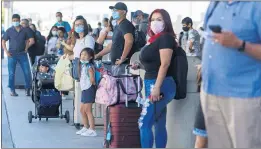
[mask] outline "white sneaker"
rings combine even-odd
[[[85,132],[89,130],[85,127],[83,127],[83,128],[75,133],[78,135],[80,135]]]
[[[89,129],[88,130],[81,134],[81,136],[93,137],[97,136],[97,134],[95,130]]]

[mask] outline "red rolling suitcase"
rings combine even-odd
[[[112,106],[108,106],[105,110],[104,121],[104,147],[107,148],[141,148],[140,137],[140,132],[138,124],[138,120],[140,116],[142,109],[139,104],[134,101],[132,102],[127,102],[127,95],[125,101],[125,104],[117,104]],[[126,87],[128,86],[126,83]],[[138,98],[140,97],[139,95]]]

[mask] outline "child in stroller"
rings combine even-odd
[[[50,118],[65,118],[67,123],[69,123],[69,111],[65,111],[65,115],[62,115],[62,98],[59,91],[54,87],[54,75],[55,73],[53,67],[52,69],[52,65],[56,65],[58,56],[53,55],[46,55],[48,56],[44,56],[39,59],[36,67],[36,71],[34,73],[33,82],[32,87],[33,85],[32,94],[32,99],[35,104],[35,115],[32,115],[32,111],[29,111],[28,116],[29,123],[31,123],[33,118],[41,120],[41,118],[46,118],[47,121],[49,117]],[[60,113],[59,110],[59,106],[60,108]]]

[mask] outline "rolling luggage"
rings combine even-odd
[[[139,148],[141,147],[140,138],[140,132],[138,124],[138,120],[140,116],[142,109],[139,104],[134,101],[128,101],[128,93],[127,95],[125,91],[125,103],[121,103],[109,106],[105,109],[104,122],[104,147],[107,148]],[[125,90],[128,90],[128,84],[125,84]],[[140,98],[139,93],[138,91],[137,95],[139,96],[136,98]]]
[[[24,74],[22,69],[19,62],[18,64],[17,62],[15,73],[15,88],[18,89],[24,89],[25,87],[25,83]],[[28,53],[27,52],[28,63],[29,61],[30,75],[30,79],[31,79],[30,81],[32,82],[32,70],[31,65],[32,67],[31,62],[31,60]]]
[[[128,108],[123,102],[123,104],[119,104],[112,106],[108,106],[106,109],[104,119],[105,126],[104,127],[104,147],[107,148],[139,148],[141,147],[140,140],[140,133],[138,124],[138,120],[140,116],[142,109],[137,105],[138,104],[134,102],[128,104]]]

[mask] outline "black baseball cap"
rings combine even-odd
[[[140,15],[144,15],[144,14],[141,10],[136,10],[138,11],[134,12],[133,18],[134,16],[135,18]]]
[[[110,6],[109,9],[113,9],[122,10],[128,11],[126,4],[122,3],[123,2],[119,2],[114,5],[116,6]]]

